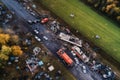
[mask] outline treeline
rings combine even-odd
[[[4,31],[4,30],[0,28],[0,68],[4,66],[5,65],[7,60],[9,59],[10,55],[19,56],[20,56],[24,53],[23,52],[21,48],[18,43],[19,43],[19,39],[18,35],[13,34],[13,31],[10,29],[8,29]]]
[[[87,4],[95,8],[95,9],[100,11],[110,17],[115,20],[119,23],[120,23],[120,0],[80,0]]]

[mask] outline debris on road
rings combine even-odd
[[[76,38],[72,36],[70,36],[61,32],[59,35],[59,39],[60,39],[67,42],[77,46],[82,47],[82,41],[77,38]]]

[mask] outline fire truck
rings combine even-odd
[[[63,49],[59,49],[57,52],[58,56],[66,62],[68,66],[72,66],[73,64],[73,60],[66,54],[68,53],[65,53]]]

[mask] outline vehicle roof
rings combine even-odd
[[[71,64],[73,63],[73,60],[63,51],[59,50],[58,53],[66,62],[66,63]],[[60,55],[60,53],[61,53],[61,54]]]
[[[72,64],[73,62],[73,60],[65,53],[63,53],[62,56],[64,59],[68,64]]]

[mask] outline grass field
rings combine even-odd
[[[120,62],[120,28],[119,28],[113,23],[103,17],[99,15],[88,7],[78,0],[40,0],[38,1],[44,5],[58,16],[62,18],[63,20],[74,28],[78,30],[79,30],[79,31],[82,35],[86,37],[90,40],[96,45],[98,46],[106,52],[116,60],[119,62]],[[72,13],[76,15],[75,16],[74,18],[71,18],[69,15]],[[98,39],[95,39],[95,35],[98,35],[102,38]]]

